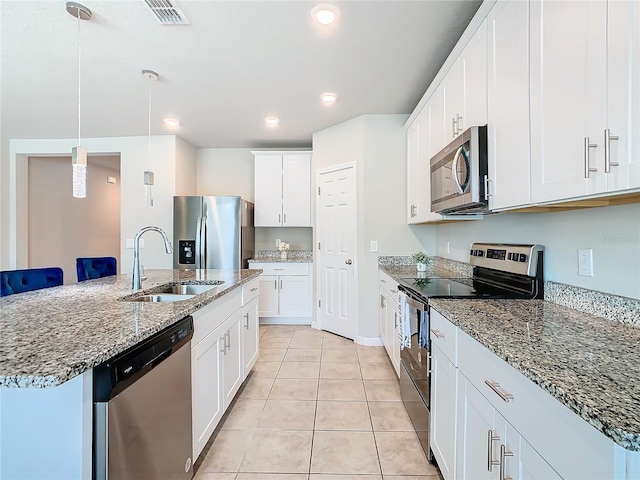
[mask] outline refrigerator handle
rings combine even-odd
[[[196,249],[195,247],[196,255],[196,263],[195,267],[198,269],[201,268],[201,259],[202,253],[201,255],[202,247],[201,237],[202,221],[202,217],[199,217],[197,222],[196,229]]]
[[[200,247],[199,251],[200,261],[200,268],[202,269],[207,268],[207,258],[206,249],[207,241],[206,243],[207,238],[206,225],[207,219],[206,215],[201,217],[200,240]]]

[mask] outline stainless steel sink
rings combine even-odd
[[[126,299],[126,301],[145,302],[174,302],[186,300],[193,298],[196,294],[184,294],[166,293],[161,294],[150,294]]]
[[[217,281],[216,284],[210,284],[204,285],[200,284],[196,285],[174,285],[158,291],[158,293],[163,294],[194,295],[205,293],[211,290],[224,283],[221,281]]]

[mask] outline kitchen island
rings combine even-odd
[[[148,270],[141,291],[134,296],[156,292],[167,286],[179,284],[220,284],[210,291],[179,302],[155,303],[128,301],[132,296],[130,275],[107,277],[78,284],[52,288],[1,298],[0,306],[0,478],[91,478],[92,432],[92,371],[94,367],[128,349],[253,279],[260,274],[260,270],[189,270]]]

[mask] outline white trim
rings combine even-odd
[[[383,346],[383,342],[381,338],[379,337],[365,337],[357,336],[355,342],[357,344],[367,346]]]
[[[313,323],[311,317],[259,317],[259,324],[262,325],[308,325],[313,326]]]
[[[274,155],[307,154],[312,154],[312,150],[272,150],[266,149],[264,150],[253,150],[249,151],[254,155],[263,155],[267,154]]]

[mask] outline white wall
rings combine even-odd
[[[377,303],[373,301],[378,291],[378,255],[406,255],[422,250],[430,254],[435,253],[436,228],[432,226],[417,230],[418,235],[414,234],[414,229],[406,224],[406,132],[404,128],[405,115],[364,115],[313,134],[313,160],[312,177],[315,183],[316,171],[332,166],[355,162],[357,175],[357,212],[358,232],[357,251],[358,313],[358,336],[368,338],[379,337],[379,325]],[[378,252],[369,252],[370,240],[378,240]]]
[[[175,191],[176,136],[151,136],[151,157],[149,157],[149,137],[120,137],[83,139],[82,143],[89,153],[120,154],[121,162],[121,273],[131,272],[133,251],[125,247],[125,239],[132,239],[140,228],[150,225],[161,227],[170,237],[173,226],[173,198]],[[9,268],[20,268],[27,265],[27,189],[27,157],[32,156],[66,156],[77,143],[77,139],[20,139],[10,141],[9,218],[3,220],[2,230],[8,229],[9,255]],[[172,268],[172,256],[165,253],[162,240],[158,234],[146,234],[145,247],[141,252],[141,263],[147,268]],[[155,183],[153,187],[154,207],[146,207],[143,175],[150,165],[155,174]]]
[[[254,202],[254,157],[251,153],[251,149],[237,148],[210,148],[197,150],[197,195],[221,195],[240,196],[246,200]]]
[[[276,250],[275,240],[279,239],[284,242],[289,243],[291,250],[312,250],[312,228],[308,227],[257,227],[255,230],[255,250]]]
[[[197,151],[193,146],[179,137],[175,137],[176,141],[175,150],[175,191],[174,195],[197,195]]]
[[[634,204],[550,213],[507,213],[488,216],[480,221],[437,225],[437,246],[439,255],[468,263],[469,244],[473,242],[539,243],[545,246],[544,279],[633,298],[640,298],[640,205]],[[593,249],[594,277],[578,276],[578,248]],[[444,247],[446,241],[450,241],[450,254],[446,255]]]
[[[93,158],[89,157],[87,172],[87,197],[83,199],[72,198],[72,166],[70,157],[30,157],[28,169],[28,268],[59,266],[64,270],[64,284],[76,283],[77,279],[75,258],[80,257],[109,256],[115,257],[120,267],[120,171],[95,163]],[[111,184],[107,182],[107,176],[116,177],[116,184]]]

